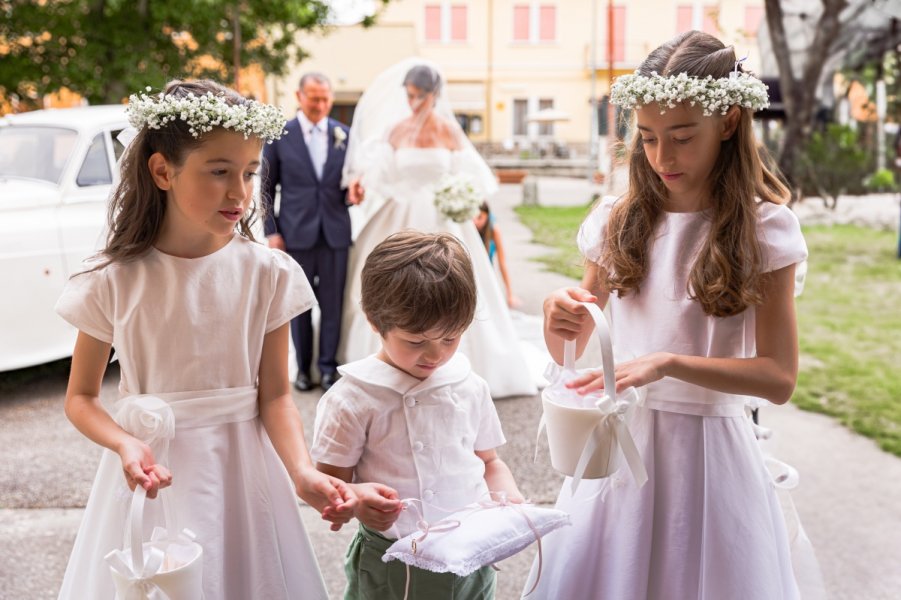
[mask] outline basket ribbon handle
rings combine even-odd
[[[143,515],[146,496],[146,490],[138,484],[133,493],[130,509],[128,526],[130,537],[131,564],[126,564],[115,550],[106,555],[105,559],[111,567],[129,581],[129,587],[123,600],[140,600],[150,597],[152,593],[160,589],[150,579],[161,570],[165,554],[159,548],[152,548],[147,556],[144,555],[143,538]]]
[[[595,303],[583,302],[595,323],[595,332],[600,344],[604,382],[604,395],[596,401],[596,406],[603,416],[589,436],[578,460],[571,482],[572,494],[577,490],[589,462],[597,447],[604,428],[610,426],[638,487],[644,486],[648,479],[647,471],[625,421],[625,413],[629,405],[628,401],[615,399],[616,395],[615,367],[613,355],[612,339],[608,322],[600,308]],[[575,370],[575,362],[576,342],[567,339],[564,343],[564,370]],[[537,434],[539,440],[546,426],[545,415],[542,413]],[[538,440],[536,440],[536,459]]]

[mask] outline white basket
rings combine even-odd
[[[619,465],[617,447],[621,448],[638,485],[642,485],[647,479],[646,471],[624,420],[625,410],[638,399],[638,393],[631,387],[628,394],[616,395],[615,369],[609,325],[602,311],[594,303],[583,303],[589,311],[596,325],[596,333],[601,345],[604,390],[592,407],[578,407],[559,403],[549,396],[550,386],[542,392],[543,413],[539,427],[539,434],[546,426],[551,464],[554,469],[573,478],[572,486],[574,492],[582,478],[593,479],[607,477],[616,471]],[[575,341],[564,342],[564,371],[575,371]]]
[[[129,514],[129,521],[126,534],[129,538],[123,549],[110,551],[105,558],[110,567],[117,593],[117,600],[198,600],[202,598],[202,547],[195,540],[194,533],[187,529],[178,534],[172,533],[174,515],[169,498],[163,497],[166,528],[155,528],[149,542],[143,542],[143,516],[146,492],[139,484],[135,489]],[[160,490],[160,494],[172,493]]]

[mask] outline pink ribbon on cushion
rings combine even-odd
[[[543,559],[540,534],[532,521],[521,507],[521,503],[510,502],[505,491],[489,491],[485,494],[488,498],[454,511],[449,511],[430,504],[438,510],[452,514],[469,508],[471,513],[494,508],[512,508],[521,515],[533,533],[537,544],[538,562],[538,568],[535,581],[530,589],[524,596],[531,594],[537,586],[540,579]],[[423,534],[417,538],[411,540],[413,555],[417,550],[417,544],[425,540],[429,533],[450,531],[460,526],[462,522],[456,519],[441,519],[433,523],[426,521],[416,504],[425,504],[422,500],[414,498],[401,499],[404,509],[413,508],[417,514],[417,527]],[[409,566],[407,563],[404,600],[407,600],[410,580]],[[499,570],[496,566],[492,565],[495,570]]]

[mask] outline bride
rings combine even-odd
[[[360,359],[378,351],[380,341],[360,309],[361,271],[366,258],[373,248],[390,234],[407,228],[428,232],[445,231],[457,236],[470,251],[478,290],[478,303],[475,320],[463,337],[460,349],[469,359],[475,371],[487,381],[493,398],[535,394],[536,386],[519,346],[511,317],[478,232],[471,220],[459,223],[444,218],[433,204],[434,188],[445,174],[454,174],[466,178],[485,200],[498,189],[494,175],[462,131],[441,91],[442,77],[434,66],[420,59],[408,59],[388,69],[377,78],[360,99],[353,118],[344,170],[344,183],[353,195],[365,193],[366,202],[351,208],[355,239],[350,254],[339,355],[344,362]]]

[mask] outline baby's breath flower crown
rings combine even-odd
[[[190,93],[183,97],[178,97],[161,93],[150,96],[143,92],[131,95],[126,110],[129,122],[137,131],[145,128],[158,129],[177,119],[185,122],[195,139],[217,127],[225,128],[243,134],[246,139],[252,136],[258,137],[269,143],[280,138],[284,133],[286,120],[277,107],[252,100],[248,100],[240,105],[229,105],[223,97],[215,95],[211,92],[201,95]],[[152,91],[149,86],[146,91]]]
[[[725,115],[731,106],[737,105],[757,111],[769,105],[767,87],[762,81],[747,73],[732,72],[729,77],[715,78],[709,75],[703,78],[689,76],[685,72],[665,77],[653,71],[650,76],[641,75],[637,73],[618,77],[612,87],[611,94],[611,103],[630,109],[639,108],[644,105],[657,102],[660,106],[662,114],[668,108],[674,108],[678,103],[687,102],[692,106],[700,104],[706,117],[716,112]]]

